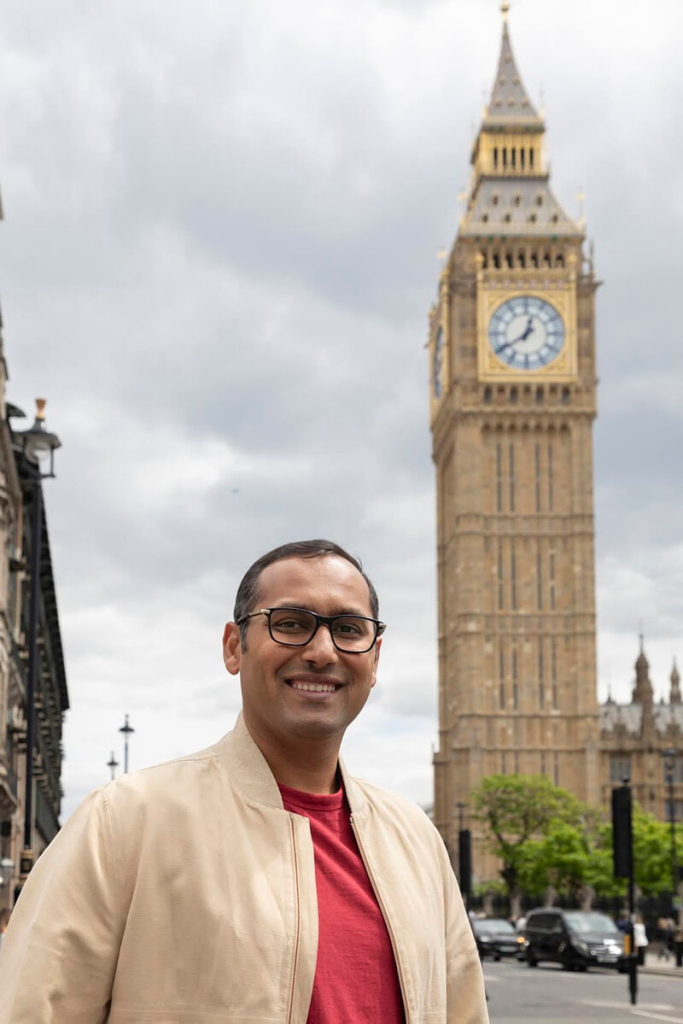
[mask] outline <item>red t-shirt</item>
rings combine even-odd
[[[285,808],[309,819],[314,849],[319,923],[319,937],[315,977],[307,1024],[404,1024],[405,1018],[396,965],[388,932],[362,860],[350,823],[350,813],[343,789],[333,795],[314,795],[279,786]]]

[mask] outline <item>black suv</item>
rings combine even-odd
[[[524,929],[525,939],[525,956],[529,967],[535,967],[539,961],[551,961],[560,962],[566,970],[586,970],[590,965],[613,966],[621,970],[625,969],[627,961],[624,957],[623,935],[607,915],[594,911],[586,912],[553,908],[549,909],[536,909],[529,912]]]
[[[495,960],[500,960],[503,955],[516,956],[519,944],[517,935],[513,927],[507,920],[499,919],[474,918],[470,921],[480,957],[490,956]]]

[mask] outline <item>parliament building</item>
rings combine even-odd
[[[673,668],[669,703],[655,705],[642,640],[631,704],[597,703],[594,539],[593,426],[597,410],[595,299],[599,284],[583,223],[569,217],[552,190],[545,144],[545,121],[529,98],[513,57],[505,3],[502,45],[493,89],[472,149],[470,185],[457,236],[444,265],[429,318],[430,412],[437,491],[439,695],[439,742],[435,757],[435,822],[451,851],[456,849],[460,815],[474,832],[474,876],[489,877],[496,869],[465,809],[472,791],[485,776],[497,773],[543,774],[589,803],[608,805],[611,788],[628,772],[642,806],[663,818],[672,811],[683,821],[683,717],[678,672]],[[674,808],[666,803],[662,751],[672,747],[678,751]]]

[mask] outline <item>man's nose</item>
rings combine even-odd
[[[329,664],[330,662],[338,660],[338,652],[334,645],[329,627],[325,624],[321,623],[313,637],[306,646],[304,650],[304,658],[317,664]]]

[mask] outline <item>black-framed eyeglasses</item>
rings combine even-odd
[[[295,647],[304,646],[312,640],[321,625],[327,626],[336,649],[344,653],[367,653],[386,629],[386,624],[374,618],[352,614],[345,614],[326,616],[304,609],[292,607],[262,608],[241,618],[237,624],[241,625],[249,619],[264,614],[267,618],[270,637],[278,644]]]

